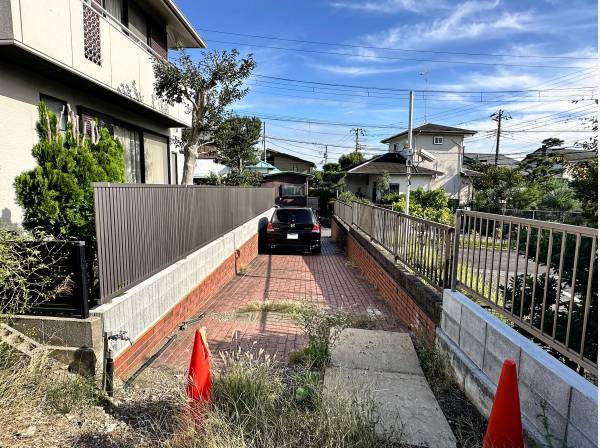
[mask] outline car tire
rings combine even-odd
[[[321,254],[322,251],[321,246],[318,247],[312,250],[312,253],[315,254]]]

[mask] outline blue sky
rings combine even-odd
[[[597,3],[593,1],[522,0],[450,1],[417,0],[245,1],[222,0],[218,2],[178,0],[178,4],[198,29],[211,49],[238,48],[242,54],[252,53],[257,61],[256,76],[248,82],[251,93],[234,107],[238,113],[265,117],[269,147],[307,158],[318,163],[323,160],[323,146],[285,141],[279,138],[333,145],[329,147],[329,160],[335,159],[353,144],[352,127],[360,126],[367,131],[361,142],[368,154],[376,154],[384,148],[378,140],[406,129],[408,102],[405,89],[416,89],[414,126],[426,121],[480,130],[478,134],[467,142],[466,151],[489,153],[494,149],[493,123],[488,115],[501,108],[513,117],[503,124],[507,132],[502,137],[501,152],[520,158],[522,153],[537,148],[541,139],[558,135],[570,145],[591,135],[571,130],[587,127],[580,119],[596,114],[597,78],[593,68],[597,54]],[[328,86],[286,80],[308,81],[333,84]],[[281,39],[265,39],[246,35],[274,37]],[[497,92],[507,90],[530,90],[525,92]]]

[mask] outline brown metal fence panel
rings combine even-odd
[[[100,289],[101,299],[103,303],[233,229],[273,207],[275,194],[271,188],[166,185],[94,183],[94,195]]]
[[[426,281],[439,288],[459,289],[475,301],[499,314],[518,330],[546,346],[548,350],[572,367],[597,375],[598,337],[598,233],[597,229],[488,213],[457,210],[455,228],[363,203],[335,201],[334,214],[348,225],[359,229]]]
[[[455,240],[454,255],[453,289],[461,289],[468,295],[502,315],[519,329],[539,340],[570,363],[578,365],[593,373],[597,374],[598,264],[598,229],[471,211],[457,210],[456,233],[460,237]]]

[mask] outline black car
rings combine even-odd
[[[293,208],[280,208],[275,211],[267,227],[267,244],[269,249],[284,248],[294,248],[308,250],[315,253],[321,253],[321,227],[316,215],[311,208]]]

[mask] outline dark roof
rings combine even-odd
[[[431,123],[427,123],[423,125],[413,128],[413,135],[426,134],[449,134],[472,135],[476,134],[477,131],[470,130]],[[398,134],[393,135],[382,140],[381,143],[387,143],[397,138],[404,136],[408,134],[408,129]]]
[[[463,167],[460,174],[466,177],[476,177],[483,176],[484,174],[480,172]]]
[[[298,157],[296,156],[281,152],[270,149],[266,149],[267,155],[267,157],[272,156],[282,156],[298,161],[309,164],[310,166],[315,167],[316,167],[315,163]]]
[[[597,152],[592,150],[580,150],[569,148],[559,147],[557,148],[549,148],[545,149],[547,155],[559,156],[563,156],[566,161],[573,163],[579,163],[584,162],[590,160],[596,159],[598,156]],[[543,153],[544,149],[541,148],[533,152],[532,154],[536,154]]]
[[[275,177],[279,175],[295,175],[305,177],[313,177],[314,175],[312,174],[299,172],[289,171],[279,171],[279,170],[274,172],[268,173],[263,175],[263,178],[270,177]]]
[[[463,161],[464,165],[469,166],[474,163],[479,162],[489,164],[495,164],[495,154],[471,153],[465,152]],[[518,161],[512,158],[502,154],[499,154],[498,159],[498,165],[506,167],[517,167],[519,163]]]
[[[378,156],[349,168],[348,167],[347,174],[380,174],[387,172],[390,174],[406,174],[406,158],[401,155],[401,154],[393,152],[388,152],[388,153]],[[444,174],[441,172],[421,167],[413,166],[411,170],[411,174],[422,175],[427,175]]]

